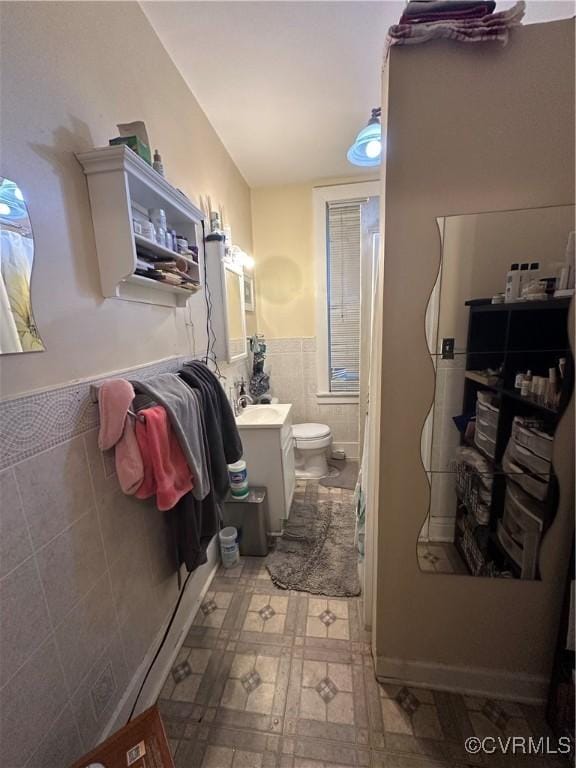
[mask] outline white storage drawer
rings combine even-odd
[[[544,479],[548,481],[551,469],[551,465],[549,460],[541,457],[519,444],[512,438],[509,442],[506,451],[513,463],[517,464]]]
[[[484,437],[493,442],[495,442],[497,435],[497,423],[495,424],[489,421],[483,420],[485,419],[477,416],[475,429],[480,432]]]
[[[525,536],[523,545],[516,543],[501,521],[498,521],[497,533],[497,537],[501,545],[515,563],[521,568],[521,579],[534,579],[536,575],[539,545],[539,541],[537,535],[529,535]]]
[[[477,423],[474,435],[474,441],[476,446],[487,455],[492,458],[494,458],[496,449],[496,444],[495,439],[492,439],[483,433],[478,427],[478,423]]]
[[[542,501],[546,498],[549,485],[548,478],[544,479],[530,474],[517,464],[513,463],[505,453],[502,464],[503,469],[506,474],[525,491],[537,500]]]
[[[491,427],[496,431],[499,417],[499,408],[488,402],[481,402],[479,399],[476,404],[476,412],[477,420],[481,420],[485,424]]]
[[[553,437],[535,428],[524,425],[523,421],[519,416],[514,419],[512,430],[512,437],[516,444],[525,448],[540,457],[550,462],[552,458],[553,442]]]
[[[522,541],[525,533],[529,532],[539,534],[543,531],[543,512],[540,506],[536,501],[526,494],[512,482],[507,482],[504,510],[504,524],[507,529],[517,540]]]

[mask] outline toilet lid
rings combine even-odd
[[[312,440],[327,437],[330,435],[330,427],[324,424],[314,423],[304,423],[302,424],[296,424],[292,426],[294,438],[298,440]]]

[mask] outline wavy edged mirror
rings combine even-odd
[[[0,354],[44,351],[45,348],[35,323],[32,309],[31,294],[31,278],[34,260],[34,239],[25,199],[18,185],[9,179],[0,176]]]
[[[574,290],[574,205],[451,216],[437,219],[440,234],[441,260],[438,275],[427,306],[425,325],[426,338],[435,371],[435,395],[421,434],[421,456],[430,486],[430,505],[417,542],[417,560],[423,572],[524,579],[540,579],[539,558],[542,543],[554,521],[559,499],[557,463],[562,460],[562,451],[554,451],[556,430],[573,392],[574,366],[568,318]]]

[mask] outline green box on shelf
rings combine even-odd
[[[140,140],[137,136],[133,135],[134,136],[119,137],[109,140],[109,144],[110,146],[125,144],[150,165],[152,165],[152,161],[150,149],[145,143]]]

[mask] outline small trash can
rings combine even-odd
[[[260,487],[249,488],[248,496],[242,499],[237,499],[229,493],[224,504],[223,521],[225,526],[232,526],[237,529],[240,554],[250,556],[266,556],[268,552],[267,533],[268,509],[267,494],[266,488]]]

